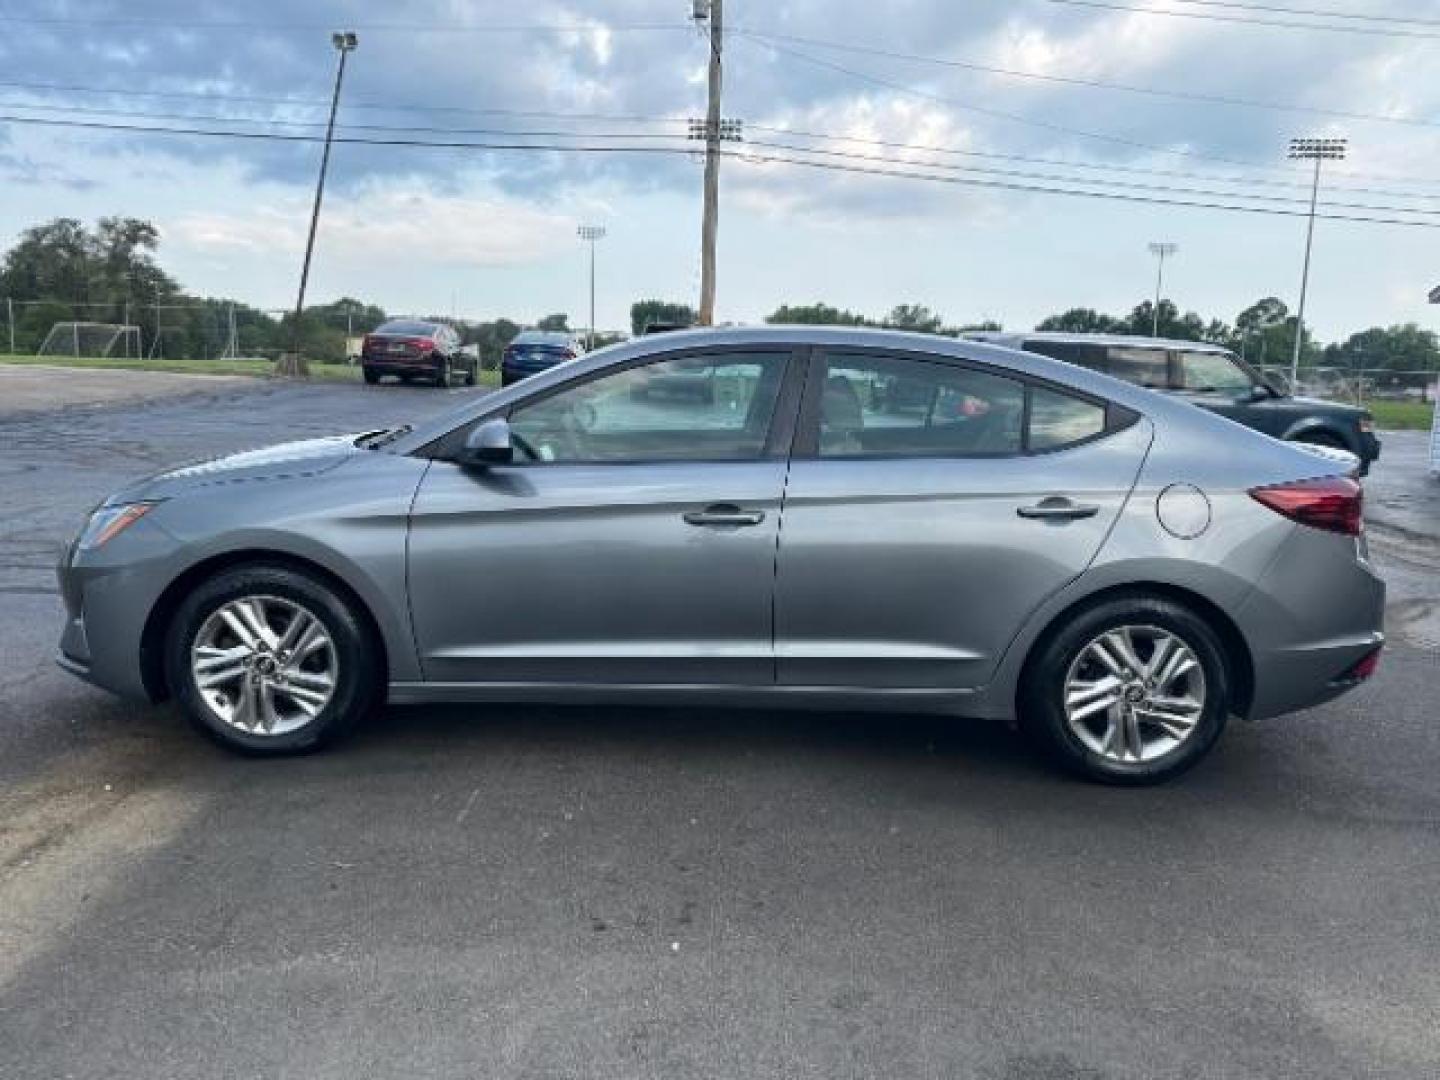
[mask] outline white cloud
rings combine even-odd
[[[354,197],[328,199],[322,216],[320,238],[329,258],[350,261],[366,259],[409,260],[426,264],[477,268],[527,265],[550,257],[570,243],[574,219],[512,199],[495,196],[457,196],[436,194],[423,188],[389,185]],[[302,249],[309,220],[309,203],[299,198],[289,198],[254,207],[243,213],[220,211],[185,214],[166,228],[166,241],[204,255],[278,253],[294,254]]]

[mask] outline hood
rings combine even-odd
[[[113,495],[107,502],[125,502],[143,499],[165,498],[202,486],[309,476],[325,472],[367,451],[357,444],[367,432],[294,441],[236,453],[181,466],[133,483]]]
[[[1322,415],[1359,417],[1366,414],[1368,410],[1352,404],[1301,396],[1291,396],[1286,400],[1303,406],[1308,410]]]

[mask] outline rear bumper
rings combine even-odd
[[[1369,562],[1363,539],[1345,537],[1298,525],[1274,563],[1237,614],[1250,642],[1255,676],[1250,718],[1261,719],[1306,709],[1338,697],[1360,684],[1350,674],[1357,663],[1384,645],[1385,584]]]
[[[384,375],[419,375],[432,377],[439,372],[441,365],[440,359],[432,354],[424,357],[409,359],[397,357],[363,357],[361,363],[363,368]]]

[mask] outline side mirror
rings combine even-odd
[[[483,468],[493,465],[510,463],[513,459],[513,448],[510,428],[507,418],[497,417],[480,423],[468,434],[458,459],[460,466],[471,468]]]

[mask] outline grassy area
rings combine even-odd
[[[183,374],[265,377],[273,375],[274,366],[270,361],[261,359],[221,360],[136,359],[81,357],[62,357],[0,354],[0,364],[50,366],[95,369],[137,370]],[[359,366],[311,363],[310,368],[311,378],[318,381],[358,383],[362,380]],[[483,386],[498,384],[498,371],[480,371],[478,383]]]
[[[1432,424],[1434,404],[1412,400],[1372,400],[1366,402],[1365,406],[1374,415],[1377,428],[1384,430],[1429,430]]]

